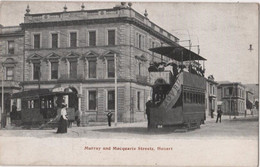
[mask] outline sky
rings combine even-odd
[[[132,8],[142,14],[144,13],[145,9],[148,11],[148,18],[157,25],[163,28],[177,37],[181,40],[191,40],[192,45],[200,45],[200,55],[208,59],[205,63],[206,72],[206,76],[213,75],[216,81],[222,81],[241,82],[245,84],[252,83],[258,83],[258,55],[258,7],[256,3],[201,3],[153,2],[133,2]],[[43,2],[37,1],[24,2],[26,1],[12,2],[0,1],[0,25],[9,26],[18,25],[23,22],[26,7],[28,3],[32,13],[58,12],[63,10],[64,4],[68,7],[68,11],[80,10],[81,3],[84,2],[86,10],[94,9],[111,8],[121,3],[117,2],[86,2],[82,1],[78,2],[67,1],[61,2]],[[251,52],[248,50],[251,43],[254,49]],[[188,42],[181,42],[180,45],[187,46]],[[192,51],[197,52],[197,48],[193,47]]]

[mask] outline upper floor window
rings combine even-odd
[[[69,76],[72,80],[73,79],[77,78],[77,61],[70,61],[69,64],[70,64],[69,71]]]
[[[58,34],[57,33],[53,33],[52,35],[51,33],[52,42],[51,40],[52,44],[52,48],[58,48]]]
[[[141,70],[142,72],[142,65],[139,61],[138,66],[138,75],[142,75]]]
[[[135,41],[136,39],[135,46],[141,49],[144,49],[144,35],[140,34],[141,33],[136,33],[136,37]]]
[[[77,47],[77,32],[70,32],[70,47]]]
[[[89,62],[89,78],[96,78],[96,60],[89,60],[88,64]]]
[[[108,91],[107,103],[108,105],[107,104],[108,108],[106,109],[110,110],[114,110],[115,108],[115,91],[113,90],[112,90]]]
[[[6,67],[6,80],[13,80],[14,78],[14,67]]]
[[[40,79],[40,63],[34,63],[33,66],[33,80],[37,80]]]
[[[8,41],[8,54],[14,54],[14,41]]]
[[[108,70],[107,68],[108,74],[108,78],[114,78],[115,76],[115,72],[114,59],[108,59],[107,62],[107,66]]]
[[[89,46],[96,46],[96,31],[89,31]]]
[[[108,30],[108,45],[115,45],[115,30]]]
[[[153,40],[152,44],[152,48],[156,47],[155,46],[155,42]]]
[[[34,34],[34,49],[39,49],[40,47],[40,34]]]
[[[51,62],[51,79],[58,79],[58,62]]]
[[[140,33],[138,36],[138,47],[141,48],[142,48],[142,35]]]

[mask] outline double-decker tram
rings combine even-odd
[[[206,59],[195,53],[183,47],[177,46],[169,46],[165,47],[161,47],[149,49],[153,52],[168,57],[169,61],[170,62],[152,63],[148,69],[150,76],[152,84],[153,82],[152,91],[152,102],[150,106],[150,121],[149,128],[156,128],[159,126],[167,127],[165,126],[174,126],[176,125],[186,127],[189,129],[194,128],[199,128],[201,124],[205,122],[205,102],[206,80],[204,77],[205,68],[200,65],[199,61],[205,61]]]
[[[47,89],[38,89],[25,91],[12,94],[11,98],[12,100],[13,105],[16,105],[17,111],[11,111],[15,113],[12,114],[14,119],[11,118],[11,121],[15,123],[20,122],[17,124],[22,125],[31,125],[36,126],[44,124],[55,118],[57,114],[58,108],[60,108],[61,103],[66,103],[67,105],[67,111],[68,115],[74,115],[75,110],[76,110],[75,106],[70,105],[70,100],[77,95],[73,92],[68,88],[63,91],[56,91],[56,89],[51,90]]]

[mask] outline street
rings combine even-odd
[[[0,137],[11,137],[15,136],[20,137],[35,137],[39,138],[50,137],[64,138],[68,137],[91,138],[110,138],[117,139],[140,138],[158,139],[177,138],[235,138],[233,137],[244,139],[258,139],[258,117],[256,116],[252,117],[252,116],[243,117],[241,116],[234,119],[227,116],[223,116],[222,123],[216,123],[214,119],[209,118],[201,127],[200,129],[191,130],[186,132],[175,128],[161,128],[149,130],[146,128],[147,124],[146,122],[132,123],[119,123],[115,127],[113,123],[111,127],[108,127],[106,123],[93,124],[89,126],[85,127],[78,127],[74,124],[72,128],[68,128],[68,134],[56,134],[56,129],[46,129],[42,130],[36,129],[30,129],[2,130],[0,132]]]
[[[0,158],[1,163],[7,165],[59,165],[123,165],[153,165],[198,166],[238,166],[257,166],[258,160],[258,117],[249,116],[245,118],[240,116],[235,119],[224,116],[221,123],[215,123],[215,119],[208,119],[200,129],[193,130],[186,132],[182,132],[172,128],[161,128],[148,131],[146,127],[146,122],[134,123],[118,123],[116,128],[114,124],[109,128],[106,123],[98,124],[92,124],[87,127],[78,127],[74,126],[68,129],[68,133],[64,134],[56,134],[57,129],[39,130],[35,129],[27,130],[23,129],[9,130],[5,129],[0,131],[0,139],[1,147],[0,151],[4,152]],[[19,157],[14,161],[13,157]]]

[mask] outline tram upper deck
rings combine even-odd
[[[148,68],[149,72],[153,75],[153,79],[154,83],[153,87],[152,104],[150,112],[150,126],[155,127],[158,125],[170,125],[185,124],[189,126],[193,124],[199,126],[205,119],[205,98],[206,80],[204,77],[204,69],[202,69],[200,65],[197,61],[201,60],[205,61],[206,59],[182,47],[171,46],[173,47],[162,47],[150,49],[152,51],[161,54],[177,61],[179,63],[161,63],[157,66]],[[161,73],[169,73],[167,75]],[[164,68],[162,67],[167,67],[168,69]]]

